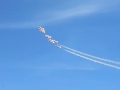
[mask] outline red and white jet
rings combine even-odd
[[[56,46],[56,47],[61,48],[63,48],[61,46],[57,45]]]
[[[39,31],[43,33],[45,33],[45,29],[39,26],[38,27]]]
[[[49,42],[54,43],[55,43],[52,39],[48,39]]]
[[[58,43],[58,41],[54,40],[52,40],[56,43]]]
[[[51,39],[52,37],[53,36],[46,35],[44,36],[48,39]]]
[[[54,43],[58,43],[58,41],[50,39],[48,39],[49,42]]]

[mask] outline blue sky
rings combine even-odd
[[[51,35],[53,38],[59,41],[59,43],[74,49],[93,55],[109,59],[120,62],[120,48],[119,50],[120,42],[120,8],[120,1],[118,0],[68,0],[70,1],[64,0],[30,0],[1,0],[0,16],[0,42],[1,40],[0,47],[0,90],[119,90],[120,88],[120,70],[92,62],[70,54],[62,50],[57,48],[46,40],[42,33],[39,32],[37,27],[41,26],[45,28],[47,34]]]

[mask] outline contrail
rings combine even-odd
[[[63,47],[74,52],[76,52],[83,55],[88,56],[92,58],[104,61],[116,64],[120,64],[120,62],[118,62],[106,59],[98,57],[88,54],[75,50],[70,48],[63,45],[60,45]]]
[[[109,64],[101,62],[91,58],[89,58],[85,56],[83,56],[74,52],[64,49],[65,51],[72,54],[80,57],[94,62],[107,66],[112,67],[118,69],[120,69],[120,67]]]

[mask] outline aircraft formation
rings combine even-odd
[[[51,38],[53,37],[47,34],[46,33],[45,29],[39,26],[38,27],[39,31],[44,34],[44,35],[48,41],[56,46],[56,47],[61,48],[65,51],[76,56],[78,56],[84,59],[94,62],[107,66],[115,68],[120,70],[120,66],[117,65],[120,65],[120,62],[115,61],[107,59],[102,58],[95,56],[85,53],[81,52],[76,50],[60,44],[58,44],[58,41]]]
[[[62,46],[58,45],[58,41],[57,41],[53,39],[52,40],[52,36],[46,34],[46,33],[45,29],[39,26],[38,27],[39,31],[42,32],[47,39],[50,43],[55,44],[56,47],[61,48],[61,47]]]

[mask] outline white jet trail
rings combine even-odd
[[[63,47],[74,52],[76,52],[83,55],[88,56],[92,58],[104,61],[116,64],[120,64],[120,62],[118,62],[106,59],[98,57],[88,54],[75,50],[70,48],[63,45],[60,45]]]
[[[108,64],[100,61],[94,60],[96,59],[89,58],[85,56],[83,56],[74,52],[64,49],[65,51],[72,54],[80,57],[94,62],[107,66],[112,67],[118,69],[120,69],[120,67],[114,65]]]

